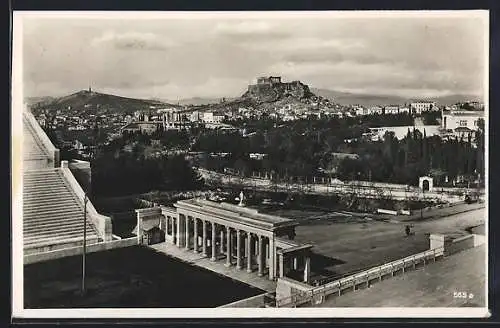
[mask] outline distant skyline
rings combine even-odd
[[[59,17],[27,16],[23,18],[23,75],[25,96],[60,96],[91,87],[97,91],[132,97],[176,100],[196,97],[207,98],[234,97],[241,95],[258,76],[279,75],[285,80],[300,80],[312,87],[344,92],[419,98],[461,94],[481,96],[484,92],[485,50],[487,20],[471,13],[464,12],[459,16],[428,15],[421,13],[402,17],[398,14],[379,16],[373,14],[361,17],[332,15],[328,13],[301,14],[295,13],[233,14],[177,14],[155,19],[107,19],[67,17],[63,14]]]

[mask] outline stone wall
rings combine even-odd
[[[24,263],[25,265],[39,262],[52,260],[65,257],[78,255],[82,254],[83,250],[82,245],[77,247],[73,247],[51,251],[43,253],[40,253],[29,255],[24,256]],[[131,238],[116,240],[104,243],[98,243],[87,245],[86,249],[86,253],[90,253],[132,246],[138,244],[136,237]]]
[[[445,242],[445,255],[451,255],[470,248],[473,248],[475,243],[474,239],[474,235],[466,235],[466,236],[451,240],[450,242]]]
[[[90,190],[91,178],[91,171],[90,162],[82,161],[78,161],[76,162],[69,162],[69,168],[78,182],[82,187],[83,190]]]
[[[39,141],[43,146],[46,152],[50,159],[50,163],[52,167],[60,167],[60,151],[52,143],[47,135],[40,126],[33,115],[33,114],[26,110],[23,114],[24,116],[25,122],[29,124],[29,128],[33,133],[33,137]]]
[[[87,208],[91,222],[92,222],[96,229],[99,237],[102,241],[107,242],[112,240],[112,222],[110,217],[99,214],[96,210],[91,202],[87,202]],[[80,185],[73,175],[70,169],[67,161],[61,161],[61,169],[66,180],[70,184],[73,191],[83,205],[85,193]]]
[[[248,298],[234,302],[221,306],[219,307],[224,308],[261,308],[265,307],[265,298],[268,293],[264,293],[259,295]]]

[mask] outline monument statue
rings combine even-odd
[[[243,191],[240,191],[239,198],[239,204],[237,205],[241,206],[244,206],[244,196]]]

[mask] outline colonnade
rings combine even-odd
[[[259,276],[268,275],[269,279],[273,280],[276,276],[276,269],[275,248],[274,239],[271,232],[262,231],[260,234],[257,229],[247,229],[242,225],[236,225],[229,222],[226,224],[220,222],[216,222],[207,218],[199,218],[180,213],[176,216],[166,216],[166,233],[170,242],[177,245],[178,247],[198,253],[205,257],[210,257],[211,261],[225,260],[225,265],[229,267],[234,265],[238,269],[250,272],[256,271]]]

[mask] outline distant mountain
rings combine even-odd
[[[150,100],[130,98],[86,90],[83,90],[70,95],[57,98],[45,99],[44,101],[32,103],[32,106],[55,108],[63,110],[72,109],[79,109],[90,108],[98,110],[108,110],[114,112],[129,112],[139,110],[147,110],[153,107],[177,107],[179,106],[156,100]]]
[[[194,106],[201,105],[216,104],[221,102],[223,98],[211,98],[195,97],[191,97],[193,98],[188,98],[177,100],[165,100],[166,102],[181,105],[187,106],[192,105],[196,105]],[[230,101],[235,99],[233,98],[225,98],[224,97],[225,101]]]
[[[38,104],[42,104],[49,103],[54,100],[54,97],[46,96],[42,97],[29,97],[25,98],[25,102],[29,105]]]
[[[483,97],[471,95],[450,95],[448,96],[444,96],[433,98],[438,104],[447,105],[452,105],[458,103],[462,103],[468,101],[475,101],[484,102],[484,99],[481,98]]]
[[[399,104],[410,103],[421,98],[408,98],[391,95],[382,95],[364,94],[348,93],[325,89],[311,88],[311,91],[317,95],[328,99],[342,105],[358,104],[363,106],[384,105]],[[452,105],[459,102],[474,100],[480,101],[481,97],[470,95],[449,95],[447,96],[425,98],[428,100],[435,101],[440,105]]]
[[[382,95],[360,94],[351,93],[335,91],[331,90],[323,89],[312,88],[311,90],[316,94],[323,97],[328,99],[333,102],[338,104],[345,105],[357,104],[363,106],[383,105],[396,104],[403,104],[409,102],[409,100],[398,96]]]

